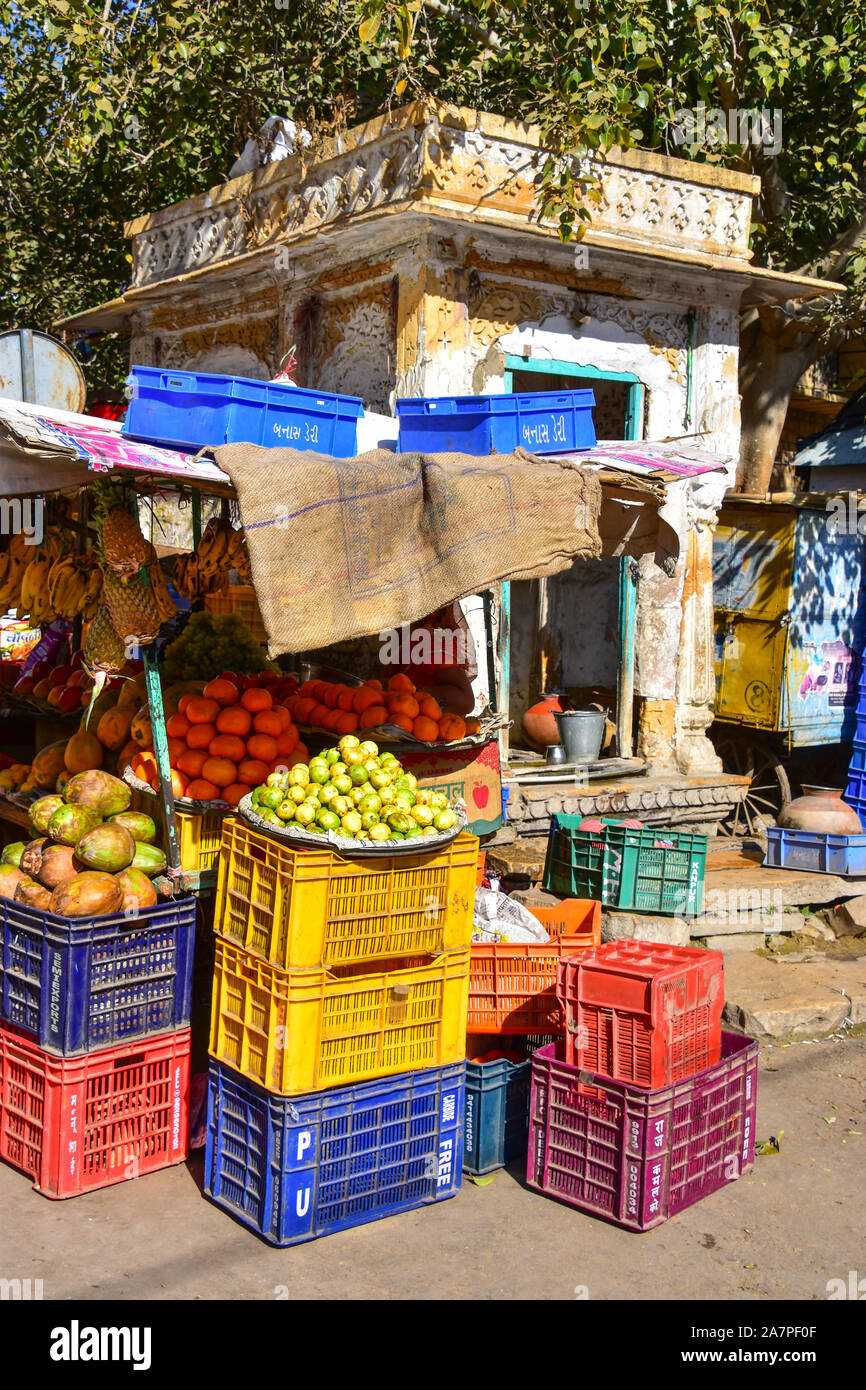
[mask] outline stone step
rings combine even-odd
[[[725,962],[725,1022],[749,1035],[760,1038],[817,1038],[829,1036],[842,1028],[846,1019],[855,1025],[866,1023],[866,955],[845,951],[842,942],[823,948],[816,943],[815,949],[768,957],[747,951],[731,955]],[[866,952],[866,944],[860,942],[860,949]]]

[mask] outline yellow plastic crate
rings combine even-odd
[[[230,585],[224,593],[207,595],[204,599],[206,610],[215,616],[233,615],[239,617],[249,629],[254,640],[267,648],[268,637],[253,586],[243,585]]]
[[[234,815],[213,813],[201,814],[186,812],[176,808],[175,812],[181,861],[183,870],[200,872],[216,867],[221,845],[223,826],[227,820],[234,820]],[[130,809],[143,812],[153,817],[159,826],[162,821],[162,806],[157,794],[152,795],[133,789]]]
[[[401,960],[344,967],[334,971],[282,971],[217,936],[216,941],[210,1055],[273,1093],[292,1095],[455,1061],[464,1056],[468,998],[469,951],[467,947],[414,961]]]
[[[253,830],[243,820],[236,819],[224,824],[214,922],[216,932],[281,969],[317,969],[359,961],[438,952],[470,945],[478,856],[478,839],[465,832],[439,851],[385,856],[365,860],[347,859],[330,849],[297,849]]]

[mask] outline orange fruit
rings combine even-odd
[[[345,712],[341,711],[335,725],[334,731],[342,735],[350,734],[355,732],[359,726],[359,716],[353,712],[349,711]]]
[[[439,738],[447,741],[460,740],[465,736],[466,726],[464,720],[459,715],[445,714],[439,722]]]
[[[282,721],[274,709],[256,713],[253,719],[253,727],[255,732],[276,737],[282,732]]]
[[[436,722],[442,717],[442,709],[438,702],[429,694],[424,694],[419,701],[419,713]]]
[[[272,761],[277,755],[277,743],[276,739],[266,734],[255,734],[246,741],[246,752],[249,757],[267,762]]]
[[[280,705],[276,705],[273,710],[280,722],[280,732],[283,732],[292,726],[292,719],[290,711],[286,706]]]
[[[237,780],[237,766],[232,760],[222,757],[209,757],[203,766],[202,773],[204,779],[221,788],[230,785]]]
[[[389,678],[387,690],[410,694],[414,694],[415,686],[409,677],[402,673],[397,673]]]
[[[435,741],[439,739],[439,726],[437,722],[424,715],[420,715],[413,720],[412,731],[416,738],[425,741]]]
[[[174,738],[181,739],[185,738],[191,726],[189,721],[182,713],[175,713],[168,721],[166,726],[168,735]]]
[[[178,712],[181,714],[185,714],[186,709],[191,700],[197,697],[189,693],[182,695],[178,702]]]
[[[314,699],[310,698],[302,698],[296,702],[291,714],[295,723],[301,724],[305,724],[309,722],[310,715],[313,709],[318,702]]]
[[[356,714],[363,715],[367,708],[382,702],[382,692],[366,684],[353,691],[351,708]]]
[[[323,727],[330,732],[336,732],[337,724],[344,713],[337,707],[329,710],[327,715],[323,718]]]
[[[412,720],[418,716],[420,712],[419,704],[413,696],[399,692],[391,694],[386,698],[389,710],[392,714],[403,715]]]
[[[220,734],[231,734],[243,739],[252,729],[252,715],[240,705],[235,705],[221,709],[216,719],[216,727]]]
[[[185,794],[192,799],[208,801],[217,799],[220,795],[220,790],[215,784],[208,780],[198,778],[189,782]]]
[[[313,727],[325,728],[324,721],[330,711],[328,707],[323,704],[317,703],[311,712],[308,721]]]
[[[217,727],[211,723],[194,725],[190,730],[187,736],[187,746],[191,749],[208,749],[210,743],[217,733]]]
[[[179,759],[187,750],[188,746],[185,739],[169,737],[167,741],[168,745],[169,761],[172,766],[179,766]]]
[[[179,770],[171,767],[171,777],[172,791],[174,796],[184,796],[188,794],[189,777]]]
[[[268,764],[262,760],[247,757],[238,762],[238,777],[241,782],[248,784],[252,787],[262,784],[265,780],[269,771]]]
[[[292,725],[277,737],[277,752],[279,757],[286,757],[292,754],[298,743],[298,736],[297,731]]]
[[[237,703],[239,695],[237,687],[230,681],[217,677],[204,687],[203,697],[216,701],[220,706],[229,706]]]
[[[219,712],[220,707],[217,701],[194,696],[186,706],[183,712],[191,724],[213,724]]]
[[[382,691],[382,681],[377,678],[373,679],[368,679],[364,684],[379,691]]]
[[[250,786],[242,782],[235,782],[224,788],[222,792],[222,798],[232,806],[236,806],[244,796],[248,795],[252,789]]]
[[[188,750],[183,753],[178,760],[178,769],[191,778],[199,778],[204,764],[207,760],[209,753],[207,749]]]
[[[388,712],[384,705],[373,705],[368,707],[360,717],[359,728],[371,728],[388,722]]]
[[[354,708],[354,698],[358,687],[343,686],[340,691],[336,703],[340,710],[344,712],[352,712]]]
[[[253,713],[270,709],[273,703],[273,698],[268,690],[262,688],[252,687],[243,693],[240,703],[247,710]]]
[[[469,717],[464,720],[467,735],[475,735],[481,733],[481,728],[480,719],[473,717]]]
[[[150,751],[139,751],[131,760],[129,765],[133,774],[143,780],[147,781],[150,773],[156,771],[156,762],[155,755]]]
[[[398,726],[409,732],[414,732],[414,720],[406,715],[390,713],[389,716],[389,722]]]
[[[211,757],[227,758],[236,764],[246,756],[246,748],[243,740],[238,736],[231,734],[222,734],[218,733],[211,741],[207,748]]]

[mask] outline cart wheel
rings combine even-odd
[[[724,734],[714,741],[725,772],[751,778],[750,786],[746,796],[719,825],[719,833],[732,837],[755,834],[758,819],[774,822],[783,807],[791,801],[791,786],[785,767],[775,751],[763,741],[745,735]]]

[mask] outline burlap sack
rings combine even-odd
[[[507,579],[525,579],[554,574],[569,567],[575,556],[597,557],[602,553],[597,523],[603,494],[597,477],[569,461],[540,460],[523,452],[490,456],[395,454],[379,450],[351,459],[234,443],[214,450],[218,465],[230,476],[239,499],[257,597],[268,634],[270,656],[314,650],[351,637],[375,633],[420,619],[447,602]]]

